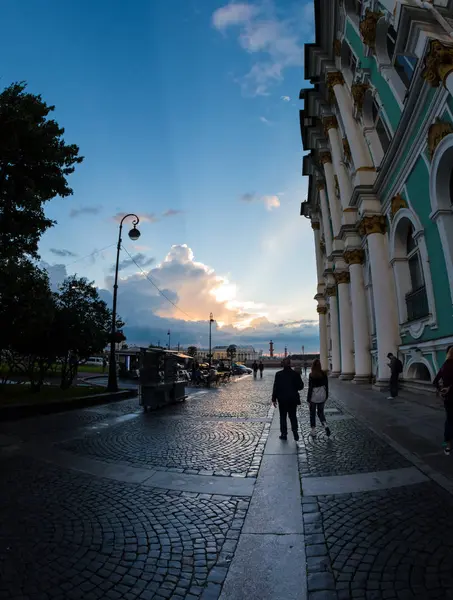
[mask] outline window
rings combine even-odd
[[[354,8],[356,16],[357,15],[360,17],[362,13],[362,7],[363,3],[362,0],[353,0]]]
[[[450,203],[452,206],[453,204],[453,168],[450,173],[449,184]]]
[[[349,45],[347,43],[346,48],[346,57],[345,65],[351,72],[354,79],[357,66],[357,60]]]
[[[429,307],[420,259],[418,247],[413,237],[413,229],[411,225],[408,230],[406,245],[408,263],[411,287],[411,291],[406,294],[407,317],[409,321],[413,321],[429,315]]]
[[[391,60],[392,60],[395,52],[396,42],[397,33],[396,32],[392,26],[388,27],[386,42],[387,40],[387,52],[390,59]]]
[[[383,119],[382,114],[382,109],[374,98],[372,108],[372,115],[375,129],[382,147],[383,152],[385,154],[389,146],[390,146],[391,138],[386,125]]]
[[[417,66],[418,58],[410,55],[402,54],[397,54],[394,63],[395,69],[406,87],[409,87],[416,67]]]
[[[422,271],[420,263],[418,248],[416,243],[413,237],[413,229],[411,226],[408,231],[407,244],[407,255],[409,266],[410,276],[412,288],[412,292],[413,291],[417,290],[424,286]]]

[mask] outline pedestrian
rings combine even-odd
[[[295,441],[299,441],[297,414],[297,407],[300,403],[299,391],[303,389],[304,385],[300,375],[291,368],[291,362],[290,358],[285,358],[282,363],[284,369],[276,373],[273,388],[272,401],[275,407],[279,404],[281,440],[287,440],[287,415],[289,417],[293,434]]]
[[[254,377],[255,379],[257,376],[258,368],[258,364],[255,360],[252,366]]]
[[[306,361],[304,364],[304,368],[305,378],[307,375],[307,370],[308,366]]]
[[[444,452],[446,455],[450,455],[452,451],[453,441],[453,346],[448,346],[446,359],[433,381],[433,385],[435,385],[441,398],[443,399],[446,416],[444,431]]]
[[[311,436],[316,438],[316,413],[325,431],[326,434],[329,438],[331,434],[330,428],[327,426],[324,409],[328,396],[328,378],[326,373],[322,369],[320,359],[315,359],[312,365],[311,372],[309,375],[307,400],[310,410],[310,416]]]
[[[261,359],[258,366],[259,368],[260,374],[260,378],[263,378],[263,375],[264,365]]]
[[[105,356],[104,356],[102,360],[102,372],[105,373],[106,368],[107,364],[107,360]]]
[[[389,352],[387,356],[390,362],[388,364],[391,372],[390,381],[390,396],[386,399],[391,400],[398,396],[399,376],[403,370],[403,365],[401,361],[395,356]]]

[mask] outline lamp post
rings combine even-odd
[[[212,324],[214,321],[213,314],[211,311],[209,321],[209,368],[211,368],[212,360],[212,352],[211,348],[212,344]]]
[[[116,365],[115,347],[116,327],[117,293],[118,283],[119,260],[122,240],[122,229],[124,220],[129,217],[134,217],[132,223],[133,227],[129,232],[129,238],[134,241],[140,237],[140,231],[136,227],[139,222],[139,217],[132,213],[124,216],[120,221],[118,238],[116,264],[115,269],[115,276],[113,290],[112,322],[111,329],[110,354],[109,371],[107,391],[114,392],[118,391],[118,387]]]
[[[171,348],[171,332],[169,329],[167,333],[168,337],[168,350],[172,349]]]

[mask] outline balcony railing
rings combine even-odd
[[[407,321],[412,321],[420,319],[429,315],[429,308],[426,290],[425,286],[411,292],[406,295],[407,317]]]

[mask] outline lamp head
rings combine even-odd
[[[134,241],[138,240],[140,236],[141,235],[139,230],[137,229],[135,225],[134,224],[133,229],[130,230],[128,235],[131,240]]]

